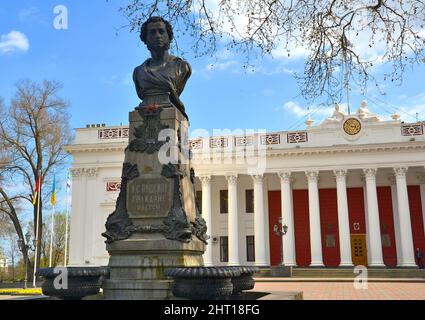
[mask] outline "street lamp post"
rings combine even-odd
[[[31,236],[28,231],[25,236],[25,241],[21,239],[18,239],[18,244],[19,248],[22,252],[23,248],[25,248],[27,253],[27,259],[23,259],[26,261],[24,261],[25,265],[24,264],[25,272],[24,285],[24,289],[27,289],[28,273],[28,265],[27,261],[29,258],[29,253],[28,255],[29,250],[33,251],[35,250],[36,240],[33,240],[33,245],[30,244],[29,245]]]
[[[285,224],[282,224],[282,218],[280,217],[279,216],[278,223],[275,223],[273,227],[274,234],[282,238],[283,236],[287,234],[288,228],[289,227]],[[281,242],[281,251],[280,249],[281,257],[281,265],[284,265],[283,256],[283,245]]]

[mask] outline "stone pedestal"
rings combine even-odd
[[[105,299],[165,299],[171,297],[171,281],[164,276],[165,267],[194,267],[203,266],[202,255],[205,251],[206,235],[206,224],[196,208],[194,194],[194,174],[190,164],[188,140],[188,122],[185,116],[176,108],[166,103],[160,104],[160,99],[154,103],[141,105],[130,113],[130,141],[125,153],[120,193],[117,200],[116,209],[108,218],[106,225],[106,232],[102,235],[107,238],[107,250],[109,254],[110,279],[104,282],[103,289]]]
[[[110,271],[110,279],[105,281],[103,286],[104,294],[104,298],[108,300],[132,300],[165,299],[172,297],[171,290],[172,280],[166,280],[164,273],[165,268],[187,266],[199,266],[203,265],[202,256],[204,249],[204,244],[197,239],[193,239],[190,243],[184,243],[174,240],[162,239],[158,236],[157,239],[130,239],[118,241],[107,245],[107,249],[110,255],[109,265]]]

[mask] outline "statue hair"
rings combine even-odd
[[[166,20],[161,17],[157,16],[152,16],[154,17],[151,17],[142,24],[140,35],[140,40],[141,38],[142,42],[146,44],[147,33],[148,25],[149,23],[158,22],[162,22],[165,24],[167,33],[170,40],[170,43],[173,39],[173,32],[171,24]]]

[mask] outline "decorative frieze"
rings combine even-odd
[[[120,191],[121,187],[121,182],[107,182],[106,189],[107,192],[115,192]]]
[[[202,149],[203,145],[203,140],[201,139],[193,139],[195,140],[190,140],[189,143],[190,149]]]
[[[299,132],[292,132],[287,134],[287,142],[290,143],[301,143],[308,142],[308,136],[306,131],[301,131]]]
[[[210,148],[224,148],[228,146],[228,142],[227,138],[221,137],[223,138],[210,138]]]
[[[99,129],[98,132],[98,138],[101,139],[115,139],[128,138],[129,136],[129,128],[110,128],[108,129]]]
[[[423,128],[421,124],[410,124],[408,125],[402,125],[401,128],[401,135],[404,136],[412,136],[423,135]]]
[[[254,144],[254,137],[252,136],[238,136],[236,137],[235,138],[235,146],[253,146]]]
[[[260,137],[261,145],[271,145],[280,144],[280,135],[278,134],[266,134],[268,135],[263,135]]]

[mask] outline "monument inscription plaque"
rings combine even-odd
[[[173,187],[173,182],[168,179],[155,177],[156,178],[146,178],[143,177],[132,180],[128,185],[127,198],[127,209],[130,218],[163,217],[166,217],[172,205]]]

